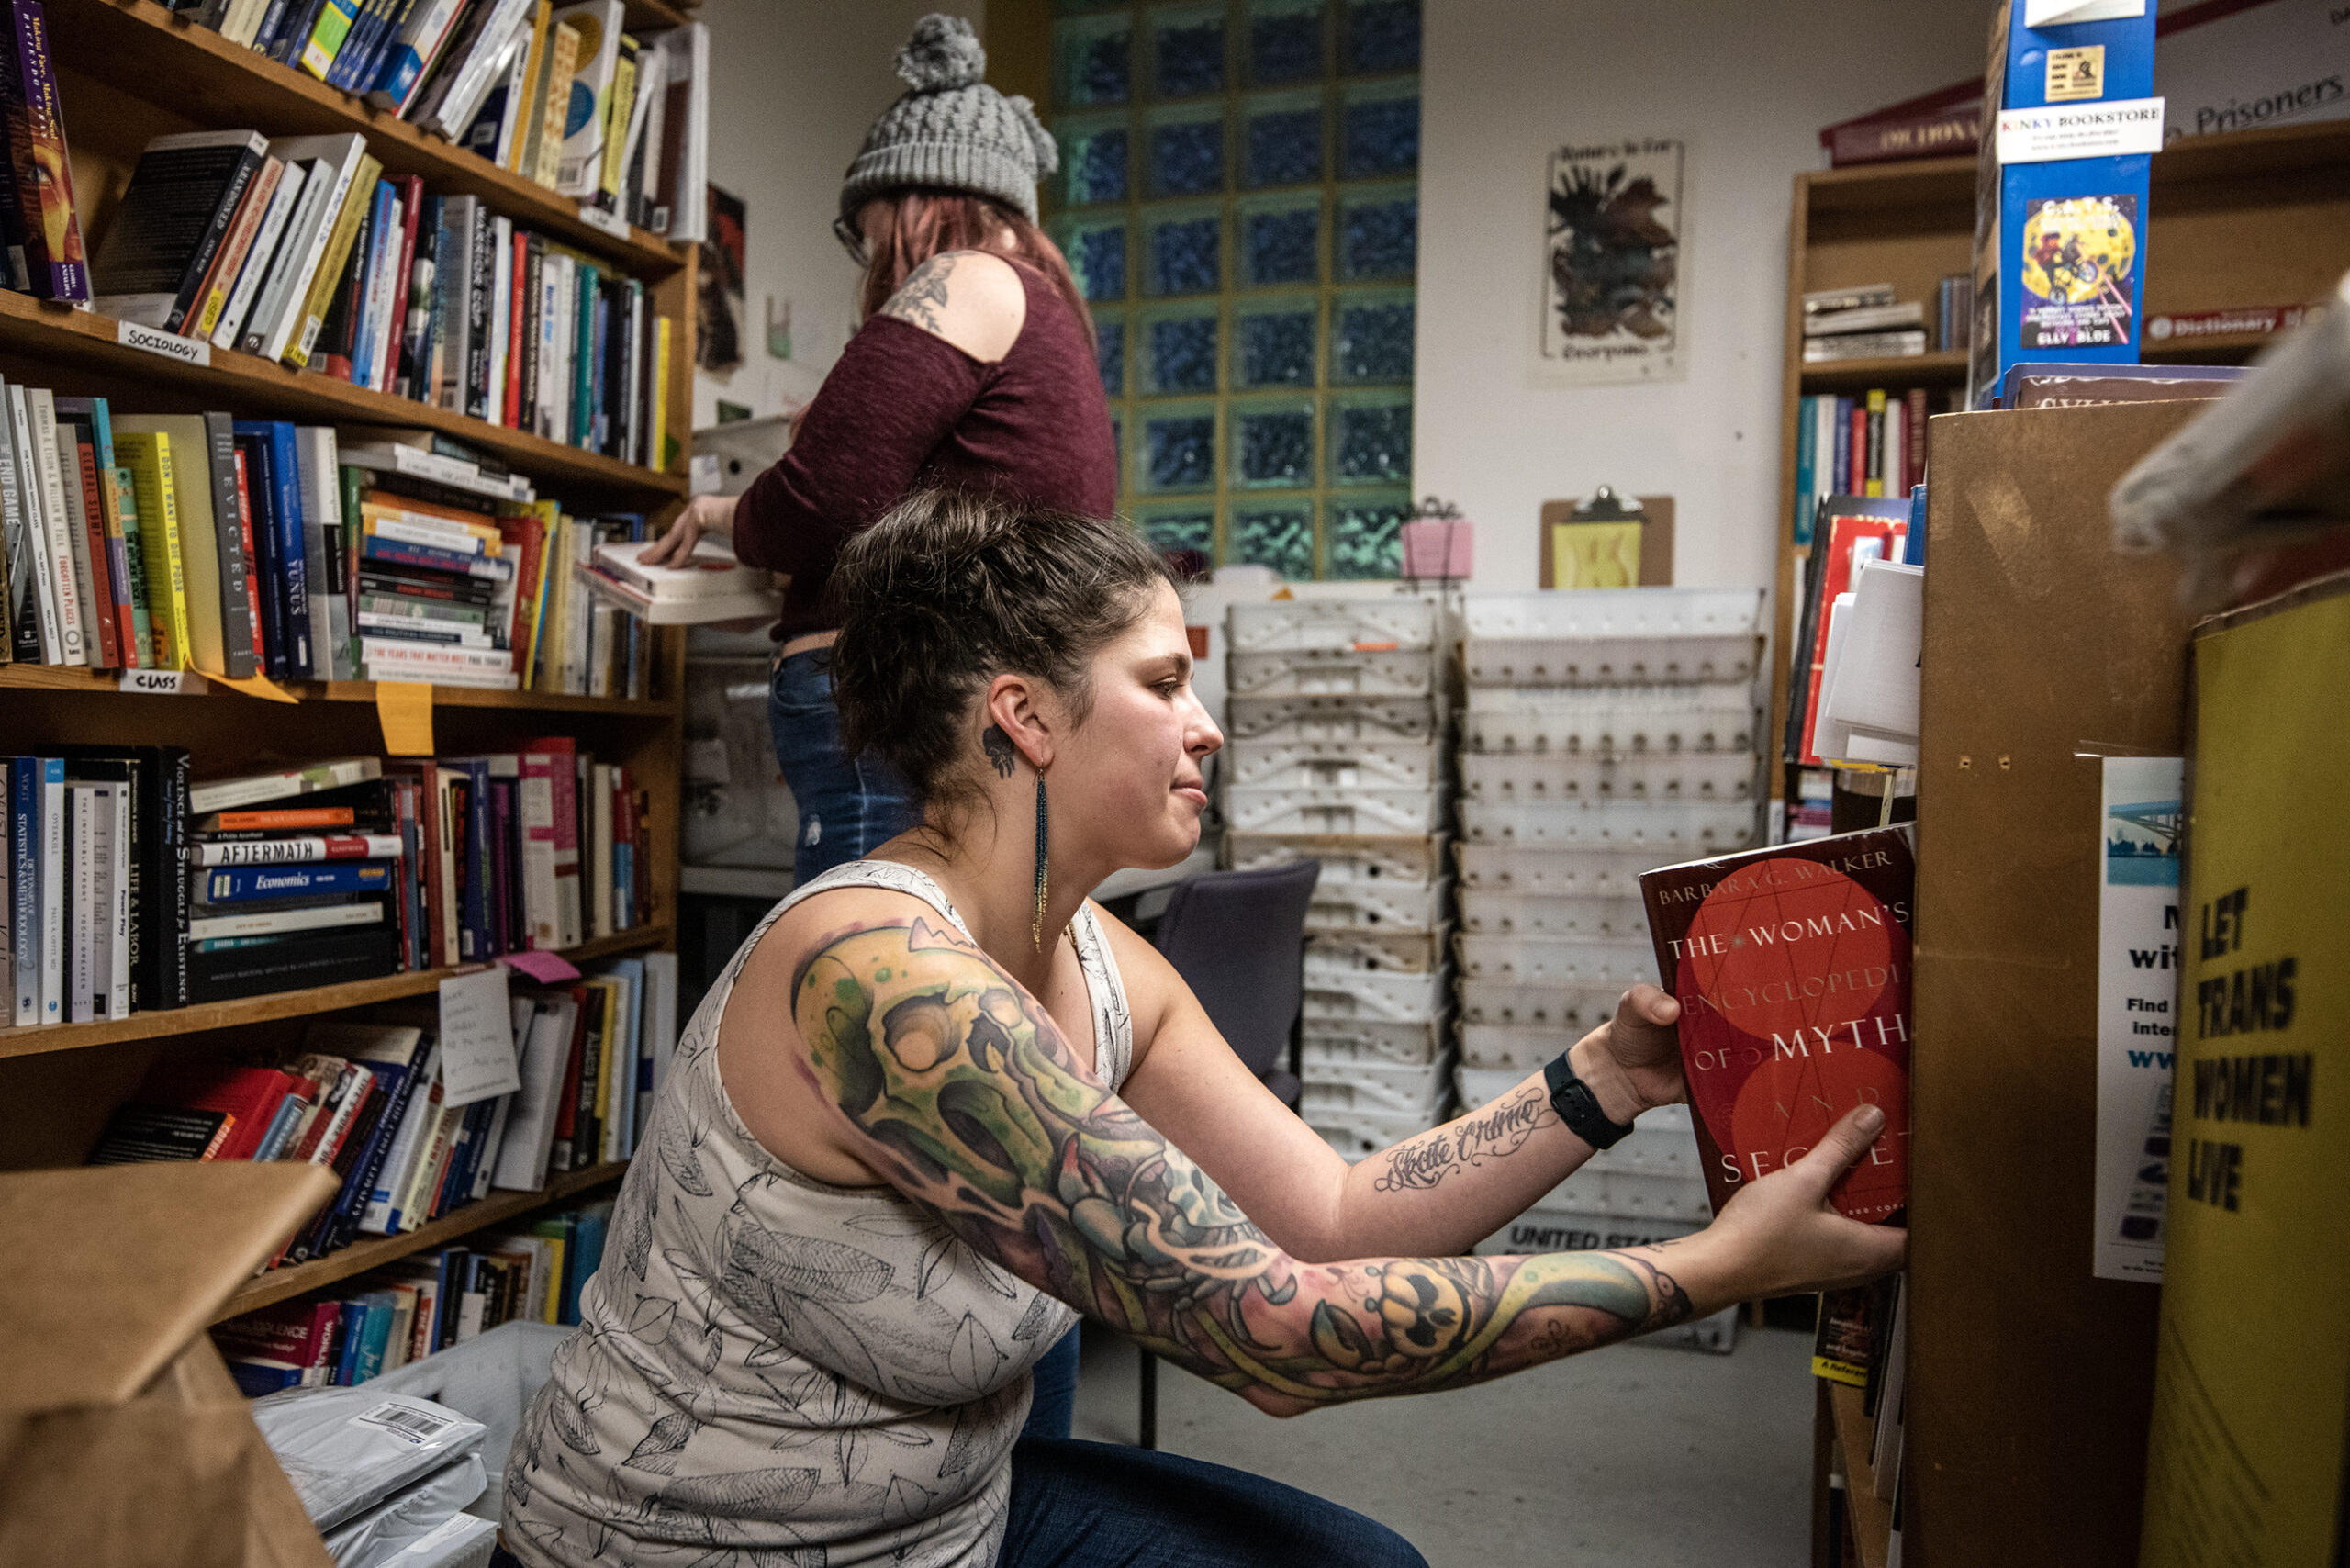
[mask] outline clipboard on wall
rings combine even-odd
[[[1673,580],[1674,501],[1672,496],[1638,496],[1628,505],[1605,486],[1589,501],[1554,500],[1543,502],[1539,513],[1539,588],[1670,586]]]

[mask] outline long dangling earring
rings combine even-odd
[[[1034,907],[1032,920],[1032,946],[1041,953],[1042,930],[1046,908],[1048,884],[1048,815],[1046,789],[1043,769],[1037,769],[1035,829]]]

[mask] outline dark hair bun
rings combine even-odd
[[[898,772],[925,802],[954,796],[978,761],[974,706],[993,677],[1010,671],[1051,684],[1081,722],[1091,700],[1090,664],[1097,652],[1135,624],[1156,585],[1175,581],[1165,561],[1123,522],[1024,506],[977,490],[926,490],[909,497],[845,546],[828,587],[842,622],[832,660],[833,681],[848,752],[875,754]]]

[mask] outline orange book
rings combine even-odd
[[[304,829],[352,826],[356,819],[353,809],[346,806],[223,812],[218,814],[218,831]]]

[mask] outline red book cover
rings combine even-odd
[[[151,1074],[140,1097],[145,1103],[228,1113],[235,1118],[232,1129],[214,1158],[224,1160],[251,1159],[286,1095],[306,1092],[308,1081],[285,1072],[259,1068],[188,1064],[175,1068],[166,1067]]]
[[[61,463],[72,466],[66,476],[69,488],[79,489],[85,541],[89,554],[96,633],[95,645],[103,668],[135,668],[135,660],[124,656],[123,650],[134,639],[129,633],[133,622],[118,613],[126,599],[114,583],[93,453],[79,424],[60,418],[57,424]]]
[[[515,588],[508,630],[509,649],[514,650],[517,672],[528,675],[522,665],[528,644],[528,609],[538,601],[545,540],[545,522],[534,514],[499,517],[495,521],[504,545],[504,552],[515,561]]]
[[[258,566],[261,557],[256,554],[247,465],[244,452],[239,448],[233,457],[238,519],[242,539],[243,560],[248,566],[244,577],[252,632],[252,654],[258,666],[266,671],[267,655],[263,642],[264,626],[260,603],[262,572]]]
[[[588,991],[583,984],[564,988],[574,1002],[574,1030],[567,1054],[562,1090],[556,1101],[555,1122],[549,1170],[559,1171],[574,1169],[573,1148],[578,1124],[577,1103],[585,1054]]]
[[[520,428],[521,380],[524,356],[523,339],[529,283],[527,263],[528,234],[517,232],[511,238],[510,291],[508,353],[506,357],[501,421],[507,427]]]
[[[1664,985],[1682,1004],[1679,1037],[1706,1181],[1717,1213],[1743,1185],[1802,1156],[1836,1120],[1865,1102],[1881,1105],[1887,1120],[1875,1143],[1830,1193],[1838,1211],[1856,1220],[1881,1221],[1907,1206],[1913,829],[1905,823],[1665,868],[1641,874],[1642,896]]]
[[[1868,415],[1864,399],[1856,397],[1850,419],[1850,442],[1845,489],[1852,495],[1866,495]]]
[[[1825,555],[1817,555],[1815,569],[1826,574],[1818,596],[1818,611],[1806,678],[1805,728],[1799,741],[1804,767],[1823,766],[1811,745],[1810,720],[1818,713],[1832,609],[1838,596],[1852,589],[1856,545],[1865,539],[1880,541],[1880,559],[1897,559],[1907,532],[1906,521],[1880,517],[1831,514],[1825,523]]]
[[[382,375],[372,384],[380,389],[392,390],[398,375],[401,347],[412,284],[417,231],[424,194],[421,177],[411,175],[392,180],[401,205],[401,226],[397,249],[397,272],[392,281],[392,296],[381,332],[386,343]]]

